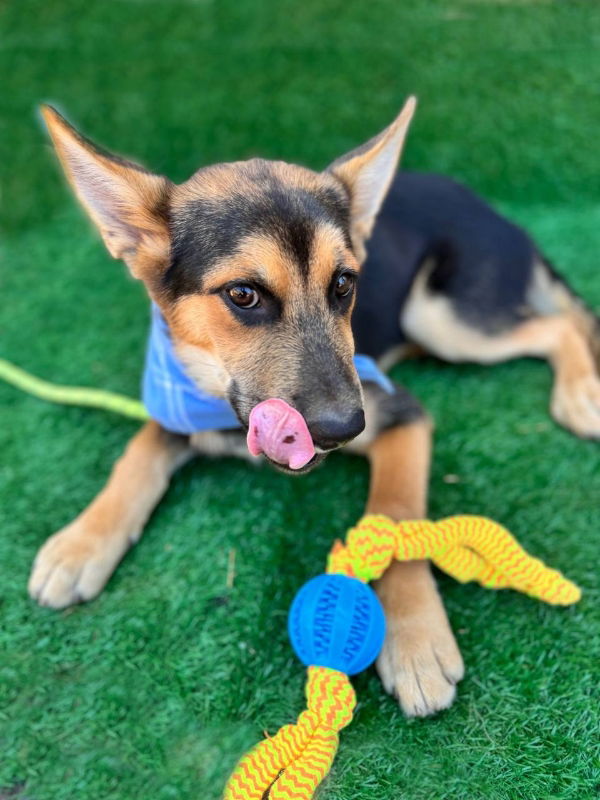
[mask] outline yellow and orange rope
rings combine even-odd
[[[338,541],[334,544],[328,560],[327,572],[345,574],[367,582],[380,577],[393,560],[430,559],[441,569],[461,583],[476,581],[486,588],[511,588],[553,605],[570,605],[580,599],[580,589],[555,570],[548,567],[525,551],[508,530],[498,523],[485,517],[466,515],[449,517],[436,522],[425,520],[395,522],[383,515],[366,515],[347,535],[345,545]]]
[[[475,581],[488,588],[512,588],[553,605],[569,605],[580,600],[581,590],[558,572],[527,553],[504,527],[487,518],[467,515],[450,517],[437,522],[422,520],[395,522],[383,515],[367,515],[347,533],[346,544],[336,541],[329,555],[327,573],[354,577],[364,582],[380,577],[393,560],[431,559],[436,565],[460,582]],[[307,707],[294,725],[286,725],[274,736],[261,742],[241,759],[225,788],[223,800],[309,800],[331,767],[338,745],[338,732],[351,721],[356,697],[348,676],[338,670],[310,665],[306,687]]]
[[[262,800],[267,790],[269,800],[278,800],[296,798],[310,798],[331,767],[338,745],[338,731],[350,723],[356,702],[354,690],[347,675],[339,671],[322,667],[309,667],[305,690],[308,708],[300,716],[295,724],[282,727],[276,735],[261,742],[242,759],[228,782],[225,792],[225,800]]]

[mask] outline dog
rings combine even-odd
[[[416,103],[411,97],[398,116],[383,132],[319,172],[281,162],[258,159],[203,167],[181,186],[101,150],[78,133],[50,106],[42,110],[59,159],[76,194],[100,232],[111,255],[124,261],[135,278],[142,280],[153,303],[157,341],[149,371],[166,360],[188,381],[174,401],[169,394],[175,383],[167,365],[157,379],[172,406],[197,390],[200,401],[219,403],[214,423],[186,426],[171,415],[162,425],[160,411],[134,436],[101,492],[81,515],[45,543],[35,559],[29,583],[30,595],[43,605],[58,608],[96,597],[129,547],[136,543],[176,469],[196,454],[249,456],[245,439],[287,473],[307,472],[338,447],[368,457],[371,475],[366,511],[397,519],[426,517],[432,422],[419,402],[381,372],[416,348],[448,361],[490,363],[527,355],[548,360],[555,374],[550,410],[556,421],[581,437],[600,437],[600,382],[595,364],[600,351],[599,321],[556,272],[526,233],[499,215],[467,189],[445,177],[396,171]],[[451,705],[464,665],[427,562],[394,563],[375,585],[387,617],[387,634],[377,667],[386,690],[396,696],[406,715],[424,716]],[[266,402],[268,415],[250,429],[252,414]],[[359,380],[355,351],[365,358],[368,367]],[[281,455],[285,443],[294,450],[292,459]],[[276,442],[274,429],[287,434]]]

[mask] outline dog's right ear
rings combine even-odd
[[[350,195],[351,232],[356,254],[361,262],[366,253],[364,245],[371,233],[378,213],[392,181],[413,114],[416,107],[416,97],[409,97],[397,118],[383,131],[365,144],[336,160],[328,168],[346,187]]]
[[[141,279],[151,278],[150,272],[164,265],[169,256],[168,201],[172,185],[167,179],[152,174],[136,165],[103,152],[82,136],[54,109],[45,105],[40,109],[67,177],[80,201],[99,230],[111,256],[124,260],[134,276]]]

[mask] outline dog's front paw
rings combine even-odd
[[[551,413],[556,421],[582,438],[600,438],[600,379],[594,375],[587,375],[576,380],[558,381],[553,390],[551,405]]]
[[[397,698],[406,716],[426,716],[451,706],[456,693],[456,684],[464,676],[464,667],[462,658],[444,613],[437,619],[390,620],[383,648],[377,662],[377,668],[385,689]]]
[[[58,609],[94,598],[101,590],[114,570],[124,551],[116,542],[94,534],[86,530],[84,525],[76,521],[47,540],[38,553],[34,562],[28,586],[29,595],[41,605]]]

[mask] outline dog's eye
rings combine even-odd
[[[246,285],[236,285],[227,290],[228,296],[235,305],[241,308],[248,309],[257,307],[260,302],[260,298],[258,292],[250,286]]]
[[[347,297],[353,290],[355,284],[355,280],[354,276],[348,273],[342,273],[336,279],[334,288],[336,296],[339,298]]]

